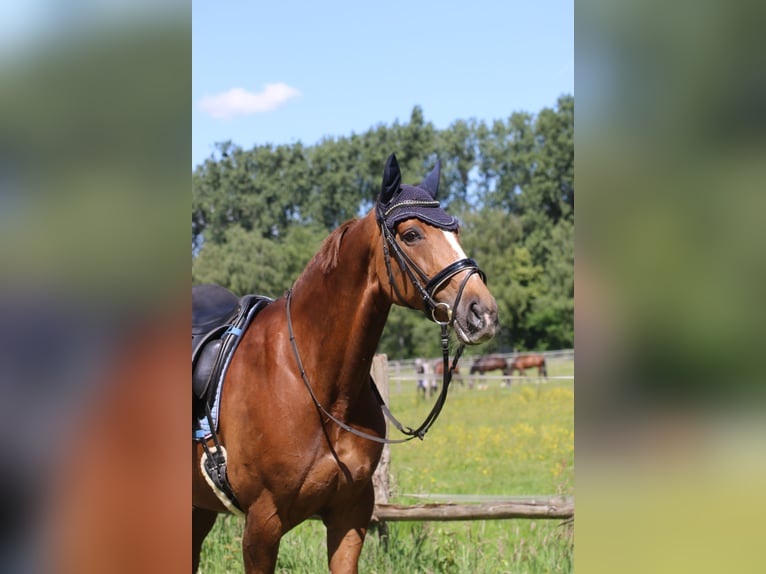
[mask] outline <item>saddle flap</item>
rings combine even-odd
[[[193,390],[193,396],[199,399],[205,398],[212,376],[213,371],[221,349],[222,344],[222,340],[218,339],[209,343],[203,347],[193,368],[192,374]]]

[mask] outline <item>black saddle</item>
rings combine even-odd
[[[218,285],[207,284],[192,287],[192,364],[193,420],[196,420],[205,413],[205,404],[212,405],[217,385],[210,383],[220,380],[243,334],[259,311],[273,301],[269,298],[257,295],[247,295],[240,298],[226,288]]]
[[[207,284],[192,287],[192,336],[205,334],[221,324],[234,314],[239,304],[239,298],[229,290],[221,286],[212,284]]]

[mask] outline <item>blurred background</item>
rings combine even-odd
[[[585,2],[576,5],[576,178],[580,193],[576,238],[575,334],[577,351],[576,434],[577,521],[574,564],[581,572],[756,572],[764,568],[757,542],[766,501],[762,487],[766,475],[763,359],[764,309],[761,296],[766,264],[762,251],[765,227],[760,222],[764,204],[764,116],[761,109],[766,90],[758,28],[765,9],[757,2]]]
[[[35,1],[4,4],[0,27],[0,246],[0,431],[5,446],[0,481],[0,572],[141,572],[187,570],[190,487],[186,470],[187,420],[188,253],[190,122],[190,17],[182,2]]]

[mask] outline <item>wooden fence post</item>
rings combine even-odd
[[[384,445],[380,461],[376,470],[373,476],[373,483],[375,490],[375,504],[387,504],[389,500],[390,488],[390,476],[389,472],[390,460],[390,445]],[[384,401],[388,404],[389,396],[388,365],[387,354],[378,354],[373,359],[371,374],[380,393]]]
[[[376,506],[380,504],[388,504],[390,492],[390,445],[384,444],[381,456],[379,463],[373,476],[373,483],[375,494],[375,502]],[[374,356],[371,370],[371,374],[385,403],[388,404],[389,396],[388,361],[387,355],[383,354],[378,354]],[[384,522],[380,520],[377,524],[378,535],[385,546],[388,540],[388,525]]]

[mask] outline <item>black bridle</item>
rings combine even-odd
[[[383,245],[384,259],[390,284],[402,304],[406,304],[406,300],[402,295],[394,279],[390,262],[392,252],[400,267],[409,277],[411,282],[419,293],[423,302],[426,317],[443,326],[450,326],[454,320],[452,310],[457,308],[465,286],[467,282],[473,274],[478,274],[486,285],[486,276],[473,258],[464,258],[452,263],[431,278],[409,257],[396,240],[394,233],[390,230],[385,221],[385,215],[379,203],[376,207],[376,218],[383,237]],[[436,301],[435,296],[454,276],[466,270],[469,271],[461,284],[452,308],[448,303]],[[437,309],[444,309],[447,317],[446,321],[436,318]]]
[[[403,425],[395,418],[386,405],[372,377],[370,377],[371,386],[384,414],[406,438],[400,439],[386,439],[357,430],[334,416],[323,407],[315,395],[306,375],[295,340],[291,317],[291,303],[292,289],[288,289],[286,297],[286,309],[289,338],[302,379],[317,409],[345,431],[375,442],[387,444],[403,443],[417,437],[422,440],[439,415],[445,403],[449,387],[455,369],[464,349],[464,344],[459,344],[451,365],[449,359],[449,328],[454,322],[453,308],[457,309],[466,284],[473,274],[478,274],[486,285],[486,276],[474,259],[466,258],[453,262],[431,278],[414,262],[400,246],[392,232],[385,223],[385,216],[379,203],[376,207],[376,217],[383,240],[384,259],[390,284],[402,304],[406,304],[406,300],[402,295],[394,279],[390,260],[392,252],[400,267],[408,276],[411,282],[422,298],[425,315],[441,327],[441,344],[443,367],[443,378],[440,393],[426,419],[415,429]],[[460,286],[452,308],[448,303],[437,301],[434,296],[447,285],[452,278],[463,271],[468,271]],[[440,319],[436,314],[442,309],[447,319]]]

